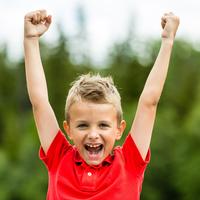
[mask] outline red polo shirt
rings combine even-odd
[[[114,148],[113,155],[108,156],[99,166],[89,166],[82,159],[74,146],[70,145],[63,133],[59,131],[52,143],[46,155],[41,147],[40,149],[40,158],[45,164],[48,170],[49,180],[47,198],[47,200],[78,200],[82,199],[89,200],[139,200],[141,191],[145,168],[150,158],[150,152],[148,152],[145,162],[142,158],[131,136],[129,134],[123,146]]]

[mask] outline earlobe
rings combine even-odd
[[[70,128],[68,123],[65,119],[65,121],[63,121],[63,127],[68,136],[70,140],[72,140],[70,132]]]
[[[126,127],[126,123],[125,120],[122,120],[118,128],[118,131],[116,135],[116,140],[120,140],[121,137]]]

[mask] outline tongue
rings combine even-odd
[[[92,160],[96,160],[100,159],[102,151],[102,147],[100,146],[101,147],[93,148],[92,147],[87,149],[89,159]]]
[[[88,151],[88,155],[90,160],[95,160],[99,159],[100,155],[100,152],[92,151]]]

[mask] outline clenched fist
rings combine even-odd
[[[174,40],[180,21],[179,23],[179,17],[176,16],[171,12],[168,13],[165,13],[161,19],[161,25],[163,29],[162,36],[163,39],[169,39]]]
[[[38,38],[45,33],[48,29],[51,23],[51,16],[47,14],[46,10],[38,10],[26,14],[24,18],[24,37],[27,38]]]

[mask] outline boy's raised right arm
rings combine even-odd
[[[46,80],[44,72],[40,55],[39,44],[39,37],[48,30],[51,23],[51,16],[47,15],[46,10],[39,10],[37,11],[31,12],[25,15],[24,22],[24,46],[25,64],[26,78],[29,97],[32,105],[35,120],[38,133],[42,148],[43,148],[45,153],[47,153],[48,149],[57,133],[59,129],[59,125],[58,124],[53,110],[49,102],[48,95]]]

